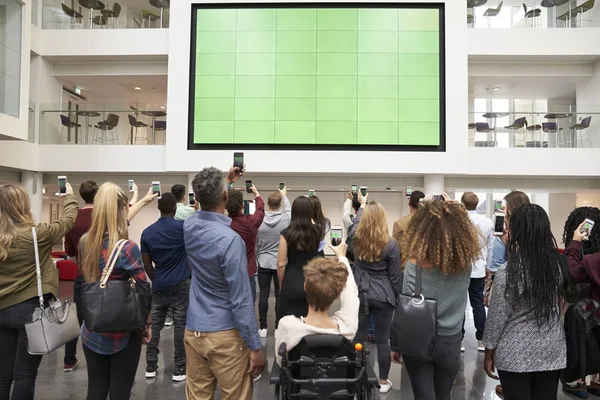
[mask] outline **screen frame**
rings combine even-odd
[[[445,11],[445,3],[353,3],[349,2],[339,3],[267,3],[196,3],[191,5],[190,54],[188,109],[188,150],[284,150],[317,151],[321,150],[334,151],[397,151],[446,152],[446,84]],[[200,144],[194,143],[195,87],[196,56],[197,14],[199,9],[230,9],[233,8],[239,9],[258,8],[384,8],[407,9],[437,9],[439,13],[439,94],[440,98],[439,145],[402,145],[376,144],[372,145],[358,144],[256,144],[224,143]]]

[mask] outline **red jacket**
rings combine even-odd
[[[236,233],[238,233],[245,243],[247,255],[247,268],[249,278],[254,277],[257,272],[256,253],[255,249],[258,230],[262,223],[265,214],[264,207],[264,202],[260,196],[255,198],[256,210],[254,214],[245,216],[242,210],[236,216],[230,216],[232,220],[231,227]]]
[[[564,253],[566,256],[571,275],[577,283],[591,283],[590,290],[592,299],[600,302],[600,253],[589,254],[584,256],[582,252],[582,243],[578,241],[572,240],[569,244]]]

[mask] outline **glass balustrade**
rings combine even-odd
[[[88,104],[39,104],[39,144],[102,145],[144,145],[165,144],[167,124],[167,112],[165,104]]]
[[[35,142],[35,138],[36,114],[36,103],[30,100],[29,102],[28,109],[28,142]]]
[[[529,148],[600,148],[600,106],[594,107],[588,107],[578,106],[578,112],[566,110],[547,112],[522,113],[506,112],[485,112],[469,113],[469,147]]]
[[[600,3],[594,0],[537,0],[533,1],[511,0],[500,1],[492,0],[467,0],[467,23],[469,27],[476,28],[567,28],[590,27],[599,27],[600,23],[598,11],[600,10]]]
[[[42,29],[136,29],[159,28],[169,28],[169,18],[170,0],[121,0],[117,1],[111,0],[42,0]]]

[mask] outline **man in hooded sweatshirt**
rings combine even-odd
[[[274,282],[276,300],[279,294],[279,283],[277,275],[277,262],[278,250],[280,239],[280,233],[290,225],[291,215],[291,205],[287,195],[287,186],[282,189],[274,192],[269,195],[267,203],[268,210],[258,231],[256,247],[256,251],[258,267],[258,278],[260,294],[259,301],[259,322],[260,324],[259,335],[263,338],[267,337],[267,326],[268,298],[270,294],[271,280],[275,281]]]

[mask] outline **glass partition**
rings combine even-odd
[[[578,111],[564,110],[549,112],[511,112],[503,111],[503,104],[487,112],[475,112],[469,113],[469,147],[490,147],[545,148],[600,148],[600,106],[578,106]]]
[[[35,124],[36,120],[35,115],[36,117],[36,103],[30,100],[29,102],[28,111],[28,141],[33,143],[34,141],[35,143]]]
[[[23,6],[18,0],[0,0],[0,113],[19,118],[20,111],[20,92],[22,45],[22,32]]]
[[[596,27],[600,26],[600,21],[596,21],[596,15],[599,6],[595,0],[536,0],[532,1],[512,0],[499,1],[493,0],[467,0],[467,23],[469,27],[478,28],[559,28]]]
[[[74,104],[40,104],[40,115],[39,144],[101,145],[148,145],[165,143],[167,124],[167,112],[165,104]]]
[[[42,29],[135,29],[168,28],[169,18],[170,0],[121,0],[117,1],[111,0],[42,0]]]

